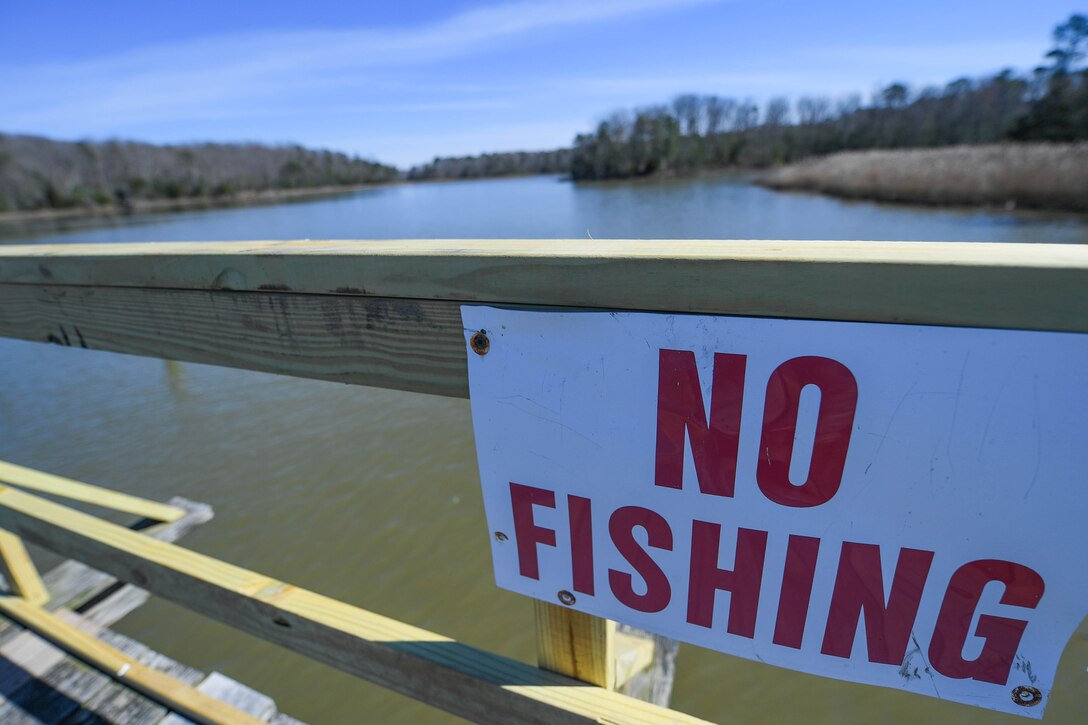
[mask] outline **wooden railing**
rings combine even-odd
[[[673,241],[409,241],[380,242],[287,242],[22,246],[0,247],[0,336],[451,396],[467,397],[466,347],[459,306],[476,303],[521,307],[637,310],[1088,332],[1088,247],[1012,244]],[[538,651],[542,669],[514,661],[133,532],[17,489],[0,489],[0,548],[15,589],[26,601],[2,609],[16,619],[49,595],[37,588],[20,537],[46,546],[213,618],[471,720],[540,721],[691,722],[693,718],[612,691],[654,656],[647,643],[615,633],[615,624],[546,603],[537,604]],[[0,479],[42,492],[101,503],[131,512],[138,499],[122,497],[105,502],[98,493],[13,467],[0,467]],[[168,520],[164,509],[151,518]]]

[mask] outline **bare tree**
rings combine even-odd
[[[820,96],[820,97],[805,96],[799,99],[796,105],[798,122],[802,125],[811,125],[825,122],[831,118],[831,102],[829,98]]]
[[[775,127],[784,125],[789,122],[790,108],[790,103],[788,99],[784,97],[777,97],[769,100],[766,105],[764,113],[764,124],[768,126]]]
[[[694,94],[682,94],[673,99],[672,108],[676,118],[681,123],[682,133],[691,136],[699,135],[702,110],[702,103],[700,97]]]

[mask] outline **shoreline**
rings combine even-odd
[[[936,148],[848,151],[810,159],[764,172],[753,180],[758,185],[778,191],[815,193],[842,199],[934,208],[968,208],[981,211],[1027,211],[1082,215],[1088,213],[1088,143],[1048,144],[1013,144],[967,145]]]
[[[1088,214],[1088,143],[1070,144],[1023,144],[969,145],[933,148],[848,151],[812,158],[773,169],[734,167],[702,168],[690,173],[662,172],[631,178],[592,180],[576,180],[567,175],[558,178],[579,185],[637,184],[733,177],[773,191],[816,194],[850,201],[994,213],[1037,213],[1066,215],[1084,219]],[[235,192],[228,196],[136,200],[126,206],[112,204],[0,212],[0,234],[7,236],[14,233],[46,231],[69,222],[116,219],[162,213],[267,206],[345,196],[363,191],[408,184],[427,184],[512,179],[554,174],[506,174],[498,176],[462,178],[402,179],[379,183]]]
[[[126,206],[114,204],[12,211],[0,212],[0,230],[7,232],[52,225],[59,222],[98,219],[120,218],[148,214],[248,207],[272,205],[349,195],[361,191],[388,187],[404,183],[402,180],[381,183],[251,191],[243,191],[220,197],[203,196],[172,199],[139,199]]]

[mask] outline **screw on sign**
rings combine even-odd
[[[1018,686],[1012,690],[1012,698],[1014,703],[1021,706],[1031,707],[1039,704],[1042,699],[1042,693],[1037,688],[1028,686]]]
[[[485,330],[480,330],[471,336],[470,344],[473,351],[478,355],[482,356],[487,354],[490,348],[490,340]]]
[[[467,343],[478,331],[503,329],[502,345],[490,350],[486,364],[469,355],[470,396],[486,514],[492,531],[506,531],[513,546],[492,542],[496,583],[510,590],[566,606],[709,648],[783,667],[1040,718],[1047,704],[1062,649],[1085,614],[1088,582],[1075,554],[1088,546],[1088,487],[1075,485],[1087,469],[1088,335],[686,315],[530,312],[463,307]]]

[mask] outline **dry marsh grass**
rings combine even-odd
[[[975,205],[1082,211],[1088,211],[1088,143],[1062,144],[1041,143],[1037,144],[1004,144],[918,149],[859,151],[842,152],[785,167],[766,173],[759,182],[774,189],[815,191],[842,197],[895,202],[948,205]]]

